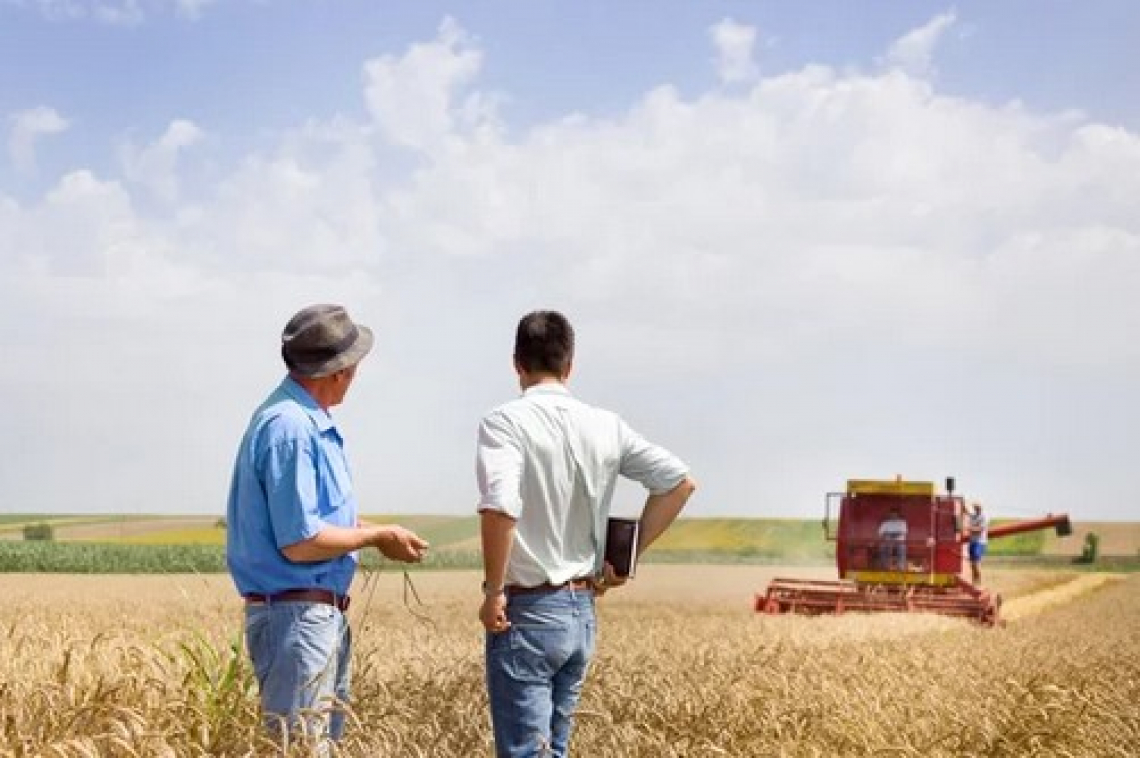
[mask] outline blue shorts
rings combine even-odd
[[[969,561],[973,563],[977,563],[981,561],[986,551],[986,543],[971,541],[968,545],[968,551]]]

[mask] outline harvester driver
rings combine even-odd
[[[897,570],[902,571],[906,569],[906,545],[908,526],[898,507],[892,507],[886,519],[880,524],[878,534],[880,541],[879,558],[880,564],[890,570]]]

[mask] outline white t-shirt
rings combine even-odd
[[[970,540],[975,541],[981,544],[987,544],[988,538],[988,517],[983,513],[978,514],[970,513],[968,516],[968,526],[970,533]],[[975,534],[976,530],[979,533]]]
[[[908,529],[907,522],[900,516],[891,516],[879,525],[879,538],[896,541],[902,541],[906,539]]]

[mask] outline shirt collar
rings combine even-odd
[[[567,387],[561,382],[543,382],[545,383],[536,384],[524,390],[523,395],[525,397],[536,395],[554,395],[569,396],[570,393]]]
[[[298,383],[291,376],[286,376],[280,387],[283,392],[300,405],[305,412],[311,419],[319,432],[323,433],[335,427],[335,423],[330,414],[318,405],[311,395]]]

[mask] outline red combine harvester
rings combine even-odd
[[[954,478],[946,479],[946,495],[938,495],[932,482],[899,480],[850,480],[844,493],[828,493],[823,524],[826,539],[835,541],[839,581],[774,578],[763,595],[756,595],[755,610],[766,613],[836,614],[846,612],[929,612],[971,619],[989,626],[998,623],[1001,596],[962,579],[963,545],[969,538],[964,530],[967,516],[963,499],[954,494]],[[1044,518],[989,526],[988,537],[992,539],[1053,527],[1059,537],[1072,534],[1068,515],[1050,516]],[[880,537],[880,526],[888,517],[906,521],[905,540],[891,541]],[[833,532],[832,511],[838,500],[838,526]]]

